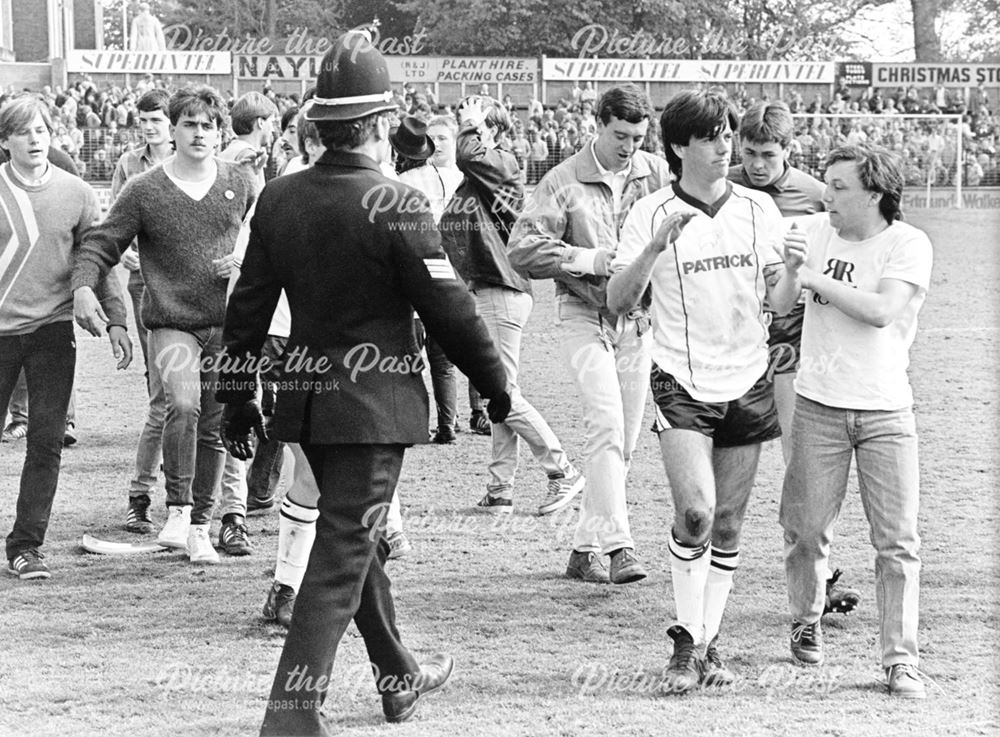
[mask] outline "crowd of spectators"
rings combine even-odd
[[[824,156],[838,144],[865,141],[879,143],[898,153],[904,161],[908,185],[953,186],[961,169],[963,186],[1000,186],[1000,157],[997,152],[1000,121],[986,89],[981,85],[964,97],[959,90],[940,87],[921,91],[914,87],[850,89],[840,80],[829,98],[818,92],[807,102],[799,92],[790,92],[785,99],[797,119],[796,136],[791,145],[791,164],[821,178]],[[147,89],[164,83],[147,74],[133,87],[100,86],[85,76],[64,89],[45,86],[40,93],[50,106],[55,126],[53,144],[68,152],[87,181],[109,181],[119,155],[142,143],[135,102]],[[526,183],[535,184],[550,168],[587,145],[598,129],[593,109],[599,92],[592,83],[575,84],[568,96],[546,104],[531,94],[527,101],[504,96],[501,101],[511,112],[515,125],[505,141],[518,158]],[[425,118],[451,113],[458,100],[439,101],[428,84],[421,92],[409,83],[396,91],[400,110]],[[300,103],[298,94],[278,94],[265,85],[264,92],[275,104],[281,117]],[[742,84],[727,90],[740,110],[755,102]],[[643,147],[648,151],[663,154],[655,119]],[[953,115],[938,121],[904,115],[937,115]],[[960,125],[962,136],[961,163],[957,143]],[[490,96],[490,86],[482,85],[478,92]],[[12,91],[0,96],[1,103]],[[739,152],[734,149],[734,164]]]

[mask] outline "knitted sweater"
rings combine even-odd
[[[0,166],[0,302],[0,335],[25,335],[49,324],[73,320],[73,296],[70,286],[74,252],[87,230],[100,218],[100,208],[94,190],[81,179],[52,165],[43,184],[30,185],[17,178],[7,163]],[[115,274],[110,274],[97,293],[104,296],[104,309],[112,325],[125,326],[126,313],[120,284]]]
[[[227,280],[217,276],[212,261],[232,253],[245,213],[253,202],[255,187],[252,175],[241,165],[217,160],[218,170],[216,180],[203,199],[195,201],[170,180],[161,165],[128,181],[113,205],[105,221],[87,234],[73,272],[73,289],[94,285],[118,260],[133,238],[137,238],[141,272],[147,287],[141,311],[143,325],[148,329],[167,328],[189,331],[222,325],[225,317]]]

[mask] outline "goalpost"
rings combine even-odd
[[[924,187],[926,205],[930,207],[933,192],[945,192],[957,208],[962,207],[962,182],[964,161],[962,116],[957,114],[879,114],[850,113],[794,113],[795,136],[791,158],[794,165],[822,180],[823,158],[831,149],[844,143],[866,141],[882,145],[900,156],[904,168],[905,188]]]

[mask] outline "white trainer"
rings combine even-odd
[[[565,477],[549,478],[546,498],[538,509],[538,515],[544,515],[549,514],[563,508],[571,502],[575,496],[583,490],[586,480],[582,473],[574,468]]]
[[[187,549],[191,563],[199,563],[212,564],[220,562],[219,556],[212,543],[209,531],[209,524],[191,524],[187,540]]]
[[[190,524],[191,506],[187,505],[168,506],[168,519],[157,537],[158,544],[170,548],[182,550],[186,549]]]

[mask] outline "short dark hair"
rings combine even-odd
[[[739,131],[741,140],[759,144],[776,143],[784,149],[790,145],[794,130],[794,126],[789,106],[783,101],[762,102],[754,103],[745,113],[741,121]]]
[[[613,87],[602,94],[597,104],[596,111],[597,116],[603,124],[608,125],[612,116],[630,123],[634,124],[653,117],[654,112],[650,99],[643,89],[633,83],[628,83]]]
[[[215,89],[206,85],[194,87],[187,87],[177,90],[171,97],[169,103],[169,116],[171,124],[176,126],[181,116],[186,115],[192,116],[203,113],[213,120],[220,129],[224,127],[226,120],[226,103]]]
[[[663,146],[670,170],[677,178],[681,176],[681,160],[673,150],[672,145],[688,146],[692,138],[709,139],[718,135],[727,123],[734,132],[738,130],[738,115],[735,107],[723,90],[716,88],[705,90],[688,90],[680,92],[667,103],[661,116],[660,123]]]
[[[366,142],[375,130],[379,117],[388,116],[386,111],[371,114],[362,118],[346,121],[335,121],[323,120],[315,121],[321,142],[328,151],[343,150],[357,148]]]
[[[299,110],[298,106],[292,106],[284,111],[280,120],[280,129],[283,134],[292,122],[296,120]]]
[[[904,180],[902,167],[898,158],[884,147],[866,143],[862,144],[841,146],[831,151],[825,162],[825,168],[840,162],[855,162],[859,178],[863,187],[868,191],[880,194],[879,209],[881,215],[889,224],[902,219],[901,202]]]
[[[136,103],[136,107],[139,112],[154,112],[158,110],[162,112],[165,116],[169,116],[169,108],[170,94],[165,90],[161,88],[154,88],[143,94]]]

